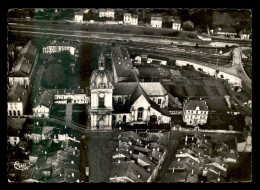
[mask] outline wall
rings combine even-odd
[[[216,69],[215,69],[205,66],[190,62],[186,61],[178,60],[176,60],[176,65],[179,66],[186,66],[188,64],[193,66],[196,71],[199,71],[199,68],[203,70],[205,74],[207,74],[211,76],[215,76],[216,74]],[[224,79],[228,79],[228,83],[231,84],[236,85],[242,87],[242,83],[241,79],[233,75],[220,71],[219,72],[217,75],[217,78]],[[223,78],[220,76],[223,75]]]

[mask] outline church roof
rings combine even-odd
[[[138,83],[135,89],[132,94],[130,99],[131,103],[134,103],[142,94],[147,101],[148,102],[150,102],[150,100],[148,96],[143,89],[139,83]]]

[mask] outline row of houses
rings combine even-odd
[[[27,179],[33,180],[37,182],[51,182],[55,183],[64,182],[79,182],[79,145],[79,134],[75,131],[69,128],[62,128],[46,125],[42,125],[37,122],[33,124],[25,123],[24,119],[12,118],[9,124],[8,144],[17,148],[11,150],[20,150],[25,155],[24,159],[17,159],[14,154],[9,158],[10,168],[13,168],[9,175],[18,175],[15,171],[19,170],[23,173],[27,175]],[[15,130],[18,126],[19,130]],[[26,164],[26,168],[22,167]]]
[[[196,134],[194,135],[186,135],[182,140],[183,144],[181,146],[177,151],[174,159],[168,169],[169,173],[166,175],[166,179],[173,182],[190,182],[195,183],[200,180],[208,182],[226,182],[228,176],[228,172],[229,164],[236,163],[238,160],[238,154],[236,150],[226,144],[222,142],[215,142],[216,144],[214,148],[213,143],[210,137],[200,134]]]
[[[166,147],[167,141],[165,136],[158,136],[156,133],[154,136],[149,134],[148,135],[144,134],[141,135],[135,132],[131,131],[119,133],[118,142],[115,143],[116,147],[113,153],[113,161],[109,179],[110,182],[152,182],[156,177],[161,166],[164,161],[168,151]]]

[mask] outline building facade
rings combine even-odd
[[[90,112],[91,122],[91,129],[93,130],[100,129],[111,130],[112,128],[112,110],[113,112],[112,95],[113,91],[112,78],[111,74],[106,70],[105,69],[105,62],[103,54],[101,54],[98,61],[99,68],[93,71],[90,82],[91,102],[89,112]]]
[[[71,55],[74,55],[75,53],[75,47],[66,45],[64,44],[65,45],[60,44],[60,45],[58,44],[56,45],[50,45],[42,48],[42,52],[46,54],[50,54],[64,51],[69,51]]]
[[[150,22],[151,27],[162,28],[162,17],[160,16],[152,16],[151,19],[151,24]]]
[[[124,24],[137,25],[138,25],[138,16],[136,15],[132,15],[129,13],[125,13],[124,16]]]
[[[99,17],[101,17],[114,18],[115,12],[115,10],[113,9],[100,9],[99,12]]]
[[[183,108],[183,121],[188,125],[194,126],[201,125],[205,124],[207,122],[208,114],[209,110],[205,100],[195,101],[197,100],[185,100]]]
[[[181,22],[177,20],[174,20],[172,25],[172,29],[175,30],[181,30]]]

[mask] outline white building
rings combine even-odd
[[[178,20],[173,20],[172,29],[175,30],[181,30],[181,22]]]
[[[45,54],[49,54],[65,51],[69,51],[71,55],[74,55],[75,53],[76,47],[69,43],[61,42],[54,41],[49,44],[51,45],[48,45],[42,48],[42,52]]]
[[[74,20],[77,22],[82,22],[83,20],[83,12],[76,12],[74,16]]]
[[[54,96],[54,102],[57,104],[65,104],[69,103],[80,104],[87,104],[89,101],[89,97],[86,96],[86,93],[84,89],[77,88],[79,89],[58,89],[52,90],[52,92]]]
[[[162,17],[160,16],[151,16],[151,24],[150,22],[151,27],[162,28]]]
[[[129,13],[124,13],[124,24],[137,25],[138,25],[138,16],[136,15],[132,15]]]
[[[99,17],[101,17],[114,18],[115,12],[115,10],[113,9],[99,9]]]
[[[188,125],[197,126],[198,124],[201,125],[205,124],[207,122],[208,114],[209,110],[205,100],[195,101],[197,100],[185,100],[183,108],[183,121]]]
[[[19,116],[23,116],[27,105],[28,99],[28,88],[27,90],[24,86],[18,85],[13,85],[8,91],[8,100],[7,104],[8,106],[7,108],[8,116],[16,117]]]
[[[34,100],[33,111],[33,115],[34,117],[45,118],[49,118],[51,106],[52,104],[52,95],[50,91],[46,91],[41,95],[42,96],[37,99],[39,100]]]

